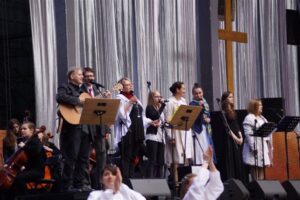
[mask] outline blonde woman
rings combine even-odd
[[[256,180],[259,179],[263,179],[263,168],[272,164],[273,153],[272,136],[265,137],[263,140],[263,146],[262,144],[262,140],[259,136],[258,138],[252,136],[255,130],[259,129],[263,124],[267,122],[266,118],[262,116],[263,107],[261,100],[254,99],[249,102],[248,109],[249,114],[245,118],[243,122],[243,126],[245,134],[245,142],[243,148],[243,159],[244,163],[250,166],[251,173],[252,179]],[[263,156],[264,158],[264,165],[263,165]],[[261,147],[264,146],[264,149]]]

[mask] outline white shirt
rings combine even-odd
[[[269,166],[272,162],[273,147],[272,146],[272,134],[271,134],[267,137],[263,137],[263,145],[262,143],[262,139],[259,137],[253,137],[253,129],[256,125],[255,129],[257,130],[265,123],[267,123],[267,121],[262,115],[258,116],[256,116],[253,114],[248,114],[245,118],[243,122],[243,126],[245,135],[245,140],[243,148],[243,161],[247,164],[253,166],[256,164],[261,167],[263,166],[263,158],[264,160],[264,164]],[[257,163],[255,163],[255,157],[253,151],[255,148],[257,151]]]
[[[213,200],[217,199],[222,192],[223,192],[224,188],[223,184],[221,180],[219,171],[214,172],[210,172],[205,168],[201,167],[199,173],[195,179],[194,179],[192,184],[185,195],[183,199],[184,200]]]
[[[165,136],[164,138],[165,131],[160,127],[158,127],[157,132],[156,134],[146,134],[145,138],[147,139],[145,140],[149,140],[162,143],[166,144],[165,143]],[[164,113],[162,112],[160,116],[160,120],[161,124],[163,124],[165,120]]]
[[[120,94],[119,93],[116,97],[116,99],[120,99],[120,103],[117,115],[116,114],[116,119],[114,128],[115,132],[115,145],[119,142],[120,142],[122,137],[125,136],[131,124],[130,113],[132,109],[132,105],[127,112],[125,112],[125,108],[129,103],[130,105],[130,100],[125,97],[124,95]],[[144,110],[142,113],[143,121],[144,128],[146,128],[151,124],[152,120],[148,118],[146,118]],[[141,102],[138,100],[137,99],[138,104],[142,106]]]
[[[141,194],[131,189],[126,185],[125,184],[121,184],[120,191],[114,194],[113,191],[114,190],[109,189],[97,191],[94,191],[90,193],[88,199],[86,200],[147,200]]]

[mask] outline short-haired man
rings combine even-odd
[[[60,147],[62,154],[64,158],[64,164],[62,174],[62,191],[83,191],[86,189],[84,187],[85,171],[88,165],[89,157],[89,153],[88,149],[90,148],[90,141],[88,133],[88,127],[85,125],[77,125],[71,124],[67,121],[63,120],[60,136]],[[81,68],[74,67],[70,69],[67,74],[68,78],[68,83],[62,85],[58,87],[58,91],[56,97],[57,103],[62,104],[73,106],[81,106],[84,102],[84,98],[80,97],[80,96],[83,91],[81,87],[83,83],[83,74]],[[76,177],[75,174],[75,169],[76,171]]]

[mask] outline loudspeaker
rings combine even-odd
[[[132,185],[132,189],[140,193],[145,197],[158,196],[170,197],[171,195],[171,193],[168,185],[166,179],[130,179],[131,185]]]
[[[300,45],[300,16],[299,11],[295,10],[288,10],[287,8],[286,13],[286,19],[287,37],[287,43],[289,44],[296,45]]]
[[[284,99],[282,98],[263,98],[261,99],[263,107],[263,111],[262,115],[269,121],[271,122],[278,123],[284,115]]]
[[[72,200],[86,200],[88,197],[90,192],[65,192],[61,193],[44,193],[40,194],[24,195],[15,197],[16,200],[42,200],[40,199],[47,200],[54,200],[52,199],[59,200],[67,200],[65,199]]]
[[[220,195],[219,200],[247,200],[249,197],[249,192],[247,189],[240,180],[234,179],[230,179],[224,182],[224,190],[222,194]]]
[[[287,193],[287,199],[292,200],[296,200],[300,199],[300,180],[288,180],[284,182],[283,181],[282,185]]]
[[[284,189],[280,183],[279,181],[271,181],[265,180],[261,180],[259,181],[253,181],[249,184],[248,188],[250,193],[250,199],[256,199],[254,200],[263,199],[286,199],[287,195],[286,191]]]

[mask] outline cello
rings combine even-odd
[[[26,153],[23,149],[24,148],[19,148],[5,163],[3,168],[1,169],[0,170],[0,191],[4,191],[10,189],[16,177],[22,170],[23,166],[27,163],[28,159],[28,157]],[[46,130],[46,128],[45,126],[41,126],[39,129],[40,132],[42,132]],[[28,140],[28,138],[25,142],[25,145]]]

